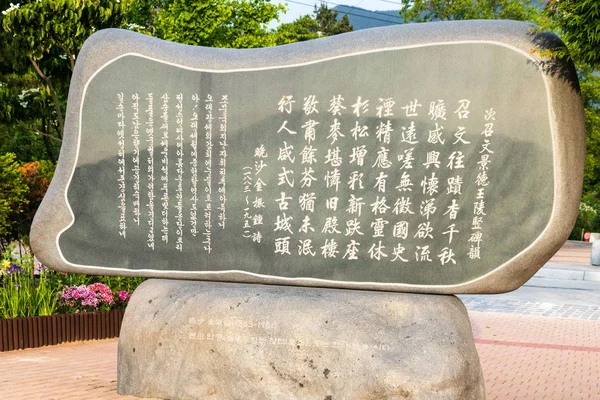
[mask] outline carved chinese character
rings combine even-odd
[[[314,95],[308,95],[310,96],[304,98],[303,109],[303,110],[306,115],[310,115],[314,113],[318,113],[318,111],[316,107],[319,102],[316,100],[316,96]]]
[[[428,143],[435,144],[439,143],[443,145],[445,141],[446,140],[442,139],[443,131],[443,126],[439,125],[435,122],[435,129],[431,130],[429,130],[429,133],[427,141]]]
[[[294,181],[293,177],[294,171],[292,170],[288,170],[284,167],[282,167],[282,172],[278,174],[278,185],[284,185],[286,184],[291,187],[294,187]],[[258,188],[257,191],[259,191]]]
[[[455,224],[450,224],[452,225],[448,226],[446,231],[442,232],[443,235],[448,235],[448,244],[451,244],[453,237],[453,236],[455,233],[459,233],[459,231],[455,229]]]
[[[382,168],[386,169],[391,167],[392,163],[389,159],[388,157],[389,151],[390,150],[385,147],[381,147],[378,151],[376,160],[372,167]]]
[[[413,214],[415,213],[410,210],[410,206],[412,205],[411,201],[409,197],[399,197],[394,204],[393,213],[397,215],[404,214]]]
[[[385,193],[386,189],[386,184],[388,176],[382,170],[376,178],[376,181],[373,187],[377,189],[377,191],[381,193]]]
[[[342,233],[337,229],[338,225],[338,222],[337,217],[326,217],[326,219],[323,227],[321,232],[330,234],[337,233]]]
[[[336,257],[339,252],[337,249],[338,245],[334,238],[330,239],[325,239],[325,243],[321,248],[323,257],[326,258],[336,258]]]
[[[415,257],[417,262],[418,261],[424,261],[433,262],[430,258],[430,252],[429,245],[424,245],[426,246],[416,246]]]
[[[332,149],[328,149],[326,154],[324,163],[329,164],[333,167],[337,167],[342,165],[342,158],[340,152],[340,148],[336,146],[336,147]]]
[[[363,101],[362,100],[361,96],[358,96],[356,103],[355,102],[352,106],[353,112],[357,117],[360,117],[361,113],[363,114],[367,112],[368,112],[368,105],[369,101],[368,99]]]
[[[290,203],[286,200],[290,200],[293,198],[291,197],[286,197],[285,192],[281,192],[281,194],[280,198],[275,199],[279,207],[279,210],[283,211],[284,210],[288,210],[289,204]]]
[[[360,146],[354,147],[353,146],[352,150],[349,163],[355,163],[359,166],[363,166],[364,162],[364,157],[366,156],[367,152],[365,144]]]
[[[403,172],[402,176],[401,176],[399,185],[395,186],[397,190],[402,192],[407,191],[412,191],[412,187],[413,185],[410,179],[410,175],[406,172]]]
[[[288,134],[292,135],[296,135],[298,133],[295,131],[293,131],[288,128],[287,129],[287,125],[288,121],[286,119],[282,124],[277,133],[281,133],[284,129]]]
[[[317,149],[311,146],[305,146],[301,152],[300,151],[301,160],[301,164],[307,164],[312,165],[313,163],[317,163],[316,153]]]
[[[288,236],[289,237],[276,238],[275,241],[275,249],[274,253],[276,254],[280,254],[284,255],[286,254],[290,255],[289,243],[290,237]]]
[[[379,103],[377,107],[376,106],[377,114],[376,112],[377,117],[381,118],[384,117],[392,116],[394,115],[392,111],[393,106],[397,103],[391,97],[389,98],[379,98]]]
[[[304,136],[305,142],[306,140],[308,144],[311,144],[316,138],[316,131],[315,127],[320,123],[311,119],[312,120],[309,120],[304,124],[301,127],[305,129]]]
[[[314,207],[316,199],[316,195],[313,191],[313,193],[304,193],[300,195],[299,200],[300,207],[302,211],[314,212]]]
[[[367,125],[363,125],[361,126],[356,120],[355,125],[355,126],[351,131],[352,136],[356,141],[360,137],[367,137],[369,136],[368,131],[368,127]]]
[[[419,104],[417,99],[414,100],[409,102],[410,103],[406,105],[402,107],[401,107],[406,113],[406,117],[418,116],[417,108],[422,106],[423,105]]]
[[[356,218],[346,221],[346,225],[345,236],[352,236],[356,234],[360,235],[364,235],[363,234],[360,230],[360,221]]]
[[[461,176],[459,175],[455,175],[457,176],[449,177],[447,180],[447,194],[461,194],[461,190],[463,181]]]
[[[452,262],[452,264],[456,264],[456,262],[454,259],[455,254],[452,249],[448,248],[449,247],[444,247],[438,256],[442,265],[444,265],[450,262]]]
[[[463,137],[466,132],[465,127],[461,127],[459,126],[457,131],[454,133],[454,137],[457,139],[451,144],[456,144],[460,142],[462,144],[470,144],[471,142],[465,140]]]
[[[463,169],[465,168],[464,161],[464,156],[462,152],[463,151],[455,151],[451,153],[452,154],[448,157],[449,163],[448,161],[447,167],[452,170],[455,169]]]
[[[345,259],[351,260],[355,260],[358,259],[358,251],[359,253],[358,247],[361,243],[354,241],[356,240],[352,240],[347,245],[345,253],[343,257]]]
[[[362,181],[363,177],[364,174],[357,171],[354,171],[350,174],[348,184],[350,189],[353,190],[360,189],[364,189]]]
[[[347,108],[341,103],[345,100],[344,99],[341,95],[338,94],[337,96],[333,96],[333,97],[330,102],[330,106],[327,112],[331,112],[333,116],[337,115],[341,115],[341,110],[345,110]]]
[[[278,215],[276,218],[275,226],[274,231],[286,231],[290,233],[293,233],[291,227],[291,222],[293,218],[292,216],[287,216],[284,212],[282,215]]]
[[[318,180],[312,175],[316,172],[310,167],[306,167],[302,173],[302,176],[300,180],[301,188],[310,187],[312,183],[312,182]]]
[[[312,240],[310,239],[305,239],[303,240],[299,240],[298,250],[298,254],[301,255],[306,255],[315,256],[316,253],[313,250]]]
[[[427,222],[420,223],[418,226],[416,234],[415,233],[414,238],[424,239],[427,238],[434,238],[431,234],[433,230],[433,229],[430,224],[430,221],[425,221]]]
[[[299,229],[299,232],[306,233],[308,233],[308,231],[314,232],[314,228],[311,225],[309,216],[305,216]]]
[[[398,238],[406,239],[408,236],[408,231],[409,223],[406,221],[399,221],[394,225],[392,235],[393,237]]]
[[[284,95],[280,100],[278,103],[278,110],[283,113],[283,112],[287,112],[289,114],[291,113],[293,104],[295,103],[295,99],[294,101],[292,95]]]
[[[382,218],[377,218],[371,223],[371,227],[373,230],[373,238],[382,237],[384,237],[384,232],[385,226],[389,224],[389,221],[386,220]]]
[[[382,258],[388,257],[386,253],[382,252],[386,249],[385,248],[380,239],[377,244],[373,244],[370,248],[368,252],[371,259],[374,259],[379,260]]]
[[[392,254],[394,258],[390,260],[393,262],[397,260],[399,260],[403,262],[408,262],[409,260],[402,257],[402,253],[403,255],[405,251],[405,248],[400,244],[402,243],[398,243],[392,250],[393,254]]]
[[[361,217],[362,207],[365,203],[362,197],[357,198],[354,194],[351,194],[351,196],[348,202],[348,206],[345,210],[350,214],[356,214]]]
[[[294,146],[292,145],[288,145],[285,141],[283,142],[284,146],[280,148],[279,149],[279,155],[277,159],[279,161],[289,161],[294,164],[295,158],[292,152],[294,148]]]
[[[407,143],[410,144],[417,144],[418,142],[416,136],[416,127],[414,121],[411,121],[411,124],[407,127],[403,126],[401,129],[402,131],[401,138],[401,142]]]
[[[423,189],[423,194],[429,194],[427,195],[432,196],[437,193],[438,193],[439,186],[439,182],[437,177],[433,171],[430,177],[424,176],[423,180],[421,182],[421,186]]]
[[[372,212],[376,215],[385,214],[390,208],[386,203],[386,197],[384,196],[381,197],[377,196],[375,201],[369,205],[372,207]]]
[[[330,144],[332,145],[337,141],[339,137],[344,137],[346,136],[341,133],[341,124],[336,118],[333,122],[329,129],[329,134],[326,139],[331,139],[331,143]]]
[[[389,120],[388,119],[386,123],[380,122],[380,123],[376,131],[376,138],[381,142],[385,144],[389,144],[390,143],[391,133],[394,131],[391,125],[391,121]]]
[[[428,220],[430,216],[434,214],[437,209],[435,205],[435,201],[434,197],[429,199],[423,200],[422,201],[420,205],[420,214],[426,218]]]
[[[464,100],[459,100],[459,106],[457,110],[453,113],[457,114],[459,119],[467,119],[470,112],[468,109],[470,105],[470,101],[466,99],[462,99]]]
[[[437,100],[437,102],[435,101],[430,102],[430,106],[428,115],[430,116],[432,120],[437,120],[439,119],[446,120],[446,109],[444,100]]]

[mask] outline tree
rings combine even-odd
[[[549,18],[551,23],[550,27],[558,30],[563,40],[568,44],[568,48],[571,55],[577,62],[584,63],[597,70],[600,69],[600,2],[596,0],[548,0],[542,14]]]
[[[584,173],[584,182],[583,193],[592,195],[600,201],[600,77],[596,71],[589,67],[584,67],[580,66],[578,73],[585,113],[586,131],[586,159]]]
[[[319,25],[319,32],[325,36],[330,36],[352,31],[353,27],[350,23],[348,15],[346,14],[340,19],[338,19],[338,12],[328,8],[326,3],[322,2],[319,7],[315,6],[315,18]]]
[[[124,24],[130,0],[40,0],[22,5],[15,5],[5,10],[2,25],[7,34],[3,35],[3,39],[10,41],[16,63],[25,58],[39,79],[39,87],[33,87],[40,95],[47,94],[53,106],[54,116],[57,125],[56,134],[59,140],[64,129],[63,109],[71,73],[74,67],[76,56],[84,42],[95,30],[111,27],[118,27]],[[43,131],[38,128],[30,126],[25,128],[41,135],[53,135],[48,131]]]
[[[320,37],[329,36],[352,31],[353,28],[348,19],[348,15],[344,15],[342,18],[338,18],[338,12],[334,10],[329,9],[325,3],[321,3],[319,7],[315,6],[314,13],[314,17],[307,15],[300,17],[291,23],[281,24],[275,32],[276,40],[278,45],[315,39]]]
[[[284,6],[271,4],[266,0],[174,0],[168,7],[161,9],[158,13],[157,35],[164,39],[185,44],[214,47],[245,48],[267,47],[275,45],[275,35],[267,31],[267,24],[274,19],[278,18],[279,12],[284,10]]]
[[[290,23],[285,23],[278,26],[275,32],[275,36],[276,44],[279,45],[287,44],[315,39],[321,37],[319,30],[319,23],[309,15],[305,15],[298,18],[294,21]]]
[[[27,197],[29,189],[19,169],[19,165],[16,161],[16,156],[10,152],[0,156],[0,248],[3,252],[11,242],[19,239],[21,231],[21,222],[28,203]]]
[[[559,58],[567,57],[573,60],[577,68],[585,112],[586,132],[586,160],[584,174],[584,197],[588,199],[592,197],[600,201],[600,45],[600,2],[593,0],[548,0],[542,12],[543,18],[541,22],[543,28],[552,30],[561,36],[568,49],[555,50],[549,55]]]
[[[539,13],[539,9],[533,5],[531,0],[410,0],[404,2],[399,15],[407,22],[447,21],[454,20],[485,19],[508,19],[526,21],[531,21],[535,19]]]
[[[23,180],[27,186],[27,201],[19,218],[20,224],[20,235],[19,240],[29,247],[29,234],[34,217],[48,188],[54,173],[55,165],[47,160],[41,160],[43,161],[26,162],[17,168],[22,176]]]

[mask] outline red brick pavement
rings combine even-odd
[[[591,321],[483,312],[470,312],[476,345],[483,368],[489,400],[529,399],[600,400],[600,321]],[[116,395],[116,362],[117,340],[105,340],[10,352],[0,353],[0,398],[10,400],[51,399],[111,399],[118,400],[134,398]]]
[[[600,400],[600,321],[580,320],[482,312],[470,312],[475,341],[484,373],[488,400],[520,399]]]
[[[591,251],[592,243],[588,243],[579,241],[567,241],[561,248],[552,258],[549,262],[575,264],[582,264],[589,265],[591,261]]]

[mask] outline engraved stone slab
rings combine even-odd
[[[496,292],[515,289],[532,276],[566,239],[576,216],[581,187],[585,137],[581,102],[572,65],[542,61],[535,50],[561,44],[553,35],[533,35],[529,23],[480,21],[407,25],[352,33],[322,40],[266,49],[240,50],[198,48],[169,43],[124,31],[106,30],[92,36],[81,51],[71,86],[64,143],[56,176],[34,222],[31,241],[39,258],[56,269],[75,272],[441,293]]]
[[[485,398],[483,377],[473,339],[467,312],[460,300],[453,296],[410,294],[204,282],[161,280],[148,280],[137,289],[126,312],[119,340],[118,375],[118,392],[123,395],[171,399],[320,399],[370,399],[477,400]]]

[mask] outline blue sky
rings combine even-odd
[[[281,15],[280,20],[281,23],[291,22],[300,16],[312,13],[315,4],[320,4],[320,1],[310,0],[294,0],[294,3],[288,2],[284,0],[271,0],[272,3],[277,4],[282,4],[287,5],[288,10],[286,14]],[[336,4],[341,4],[363,8],[369,10],[389,10],[400,9],[400,1],[396,0],[337,0],[333,3],[327,2],[330,8],[334,8]],[[274,27],[279,24],[271,24],[270,27]]]

